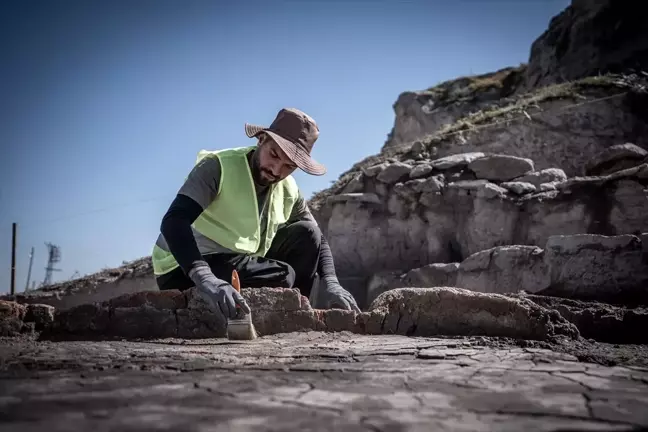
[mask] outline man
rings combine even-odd
[[[227,317],[237,318],[237,304],[245,314],[251,312],[243,298],[231,285],[232,270],[237,269],[242,287],[297,287],[303,295],[308,297],[319,276],[324,282],[321,296],[326,308],[339,307],[360,312],[352,295],[340,285],[336,275],[331,251],[291,174],[298,168],[311,175],[324,175],[327,169],[309,155],[319,135],[319,128],[311,117],[298,109],[281,109],[269,128],[245,124],[246,136],[258,139],[257,146],[200,152],[197,161],[162,220],[161,232],[153,249],[152,257],[155,276],[160,290],[176,289],[185,290],[193,286]]]

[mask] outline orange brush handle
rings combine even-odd
[[[240,287],[240,280],[237,271],[234,269],[232,272],[232,286],[238,291],[236,292],[240,292],[241,288]]]
[[[240,279],[238,274],[235,268],[232,272],[232,285],[236,291],[240,293],[241,290],[240,285]],[[237,303],[236,308],[236,309],[240,309],[240,307]]]

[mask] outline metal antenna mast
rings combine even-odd
[[[32,267],[34,255],[34,248],[32,245],[31,250],[29,257],[30,257],[29,266],[26,284],[25,287],[25,291],[28,291],[29,289],[29,283],[30,283]]]
[[[45,278],[43,284],[45,286],[51,284],[52,274],[53,271],[61,271],[61,269],[57,269],[53,267],[53,264],[59,262],[61,259],[61,254],[60,247],[56,245],[49,243],[45,243],[48,249],[48,264],[46,268],[45,267],[46,273]]]

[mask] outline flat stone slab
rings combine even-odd
[[[159,430],[172,431],[244,430],[275,431],[429,431],[550,431],[561,430],[596,431],[625,431],[648,426],[648,372],[645,351],[641,366],[606,366],[578,361],[565,344],[562,350],[540,342],[517,346],[509,340],[479,337],[433,338],[337,333],[304,332],[263,337],[251,342],[229,342],[223,339],[188,340],[166,339],[147,342],[38,342],[16,339],[0,342],[0,427],[6,432],[57,431]]]

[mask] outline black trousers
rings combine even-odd
[[[298,288],[303,296],[309,296],[316,281],[321,242],[321,231],[316,224],[306,221],[300,221],[279,229],[269,250],[264,257],[258,257],[235,253],[203,255],[203,259],[208,263],[214,275],[220,279],[231,282],[232,270],[237,269],[242,287],[253,288],[271,287],[290,288]],[[166,290],[177,289],[183,291],[194,286],[193,282],[180,267],[155,279],[160,290]]]

